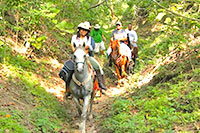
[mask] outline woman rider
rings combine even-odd
[[[89,22],[83,22],[85,23],[81,23],[78,25],[78,29],[77,34],[72,36],[71,44],[72,50],[73,53],[75,51],[75,47],[83,46],[83,44],[85,44],[85,48],[87,53],[88,53],[87,50],[93,50],[91,43],[91,38],[89,34],[90,30],[90,26]],[[99,87],[102,89],[107,90],[107,88],[105,86],[105,82],[103,74],[104,74],[102,69],[99,63],[98,63],[94,57],[89,56],[89,58],[88,58],[91,64],[96,72],[96,74],[98,81]],[[67,92],[66,96],[69,96],[70,95],[69,90],[65,91]],[[66,86],[68,90],[68,86],[66,81]],[[66,80],[71,80],[70,78]]]

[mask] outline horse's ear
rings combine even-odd
[[[73,44],[74,48],[76,48],[76,44],[74,42]]]
[[[86,54],[85,56],[84,54],[84,58],[87,58]]]
[[[113,42],[113,36],[110,40],[110,42]]]
[[[77,57],[73,54],[72,53],[71,60],[73,60],[73,62],[76,58]]]
[[[84,48],[86,45],[84,41],[83,46]]]

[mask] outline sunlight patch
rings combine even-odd
[[[59,101],[63,101],[64,99],[64,95],[65,89],[64,89],[59,86],[57,86],[56,89],[51,87],[51,88],[45,90],[49,93],[51,93],[56,96],[59,100]]]

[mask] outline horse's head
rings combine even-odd
[[[87,56],[86,55],[85,48],[83,47],[77,47],[73,54],[72,59],[73,60],[75,64],[75,68],[78,72],[82,72],[84,69],[85,64],[86,62]]]
[[[120,41],[111,39],[110,41],[110,45],[113,51],[114,50],[115,51],[119,49],[119,42]]]

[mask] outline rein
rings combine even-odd
[[[82,82],[81,82],[78,80],[77,79],[75,76],[75,74],[72,75],[72,80],[79,86],[83,86],[88,83],[91,79],[91,76],[88,76],[88,78]]]

